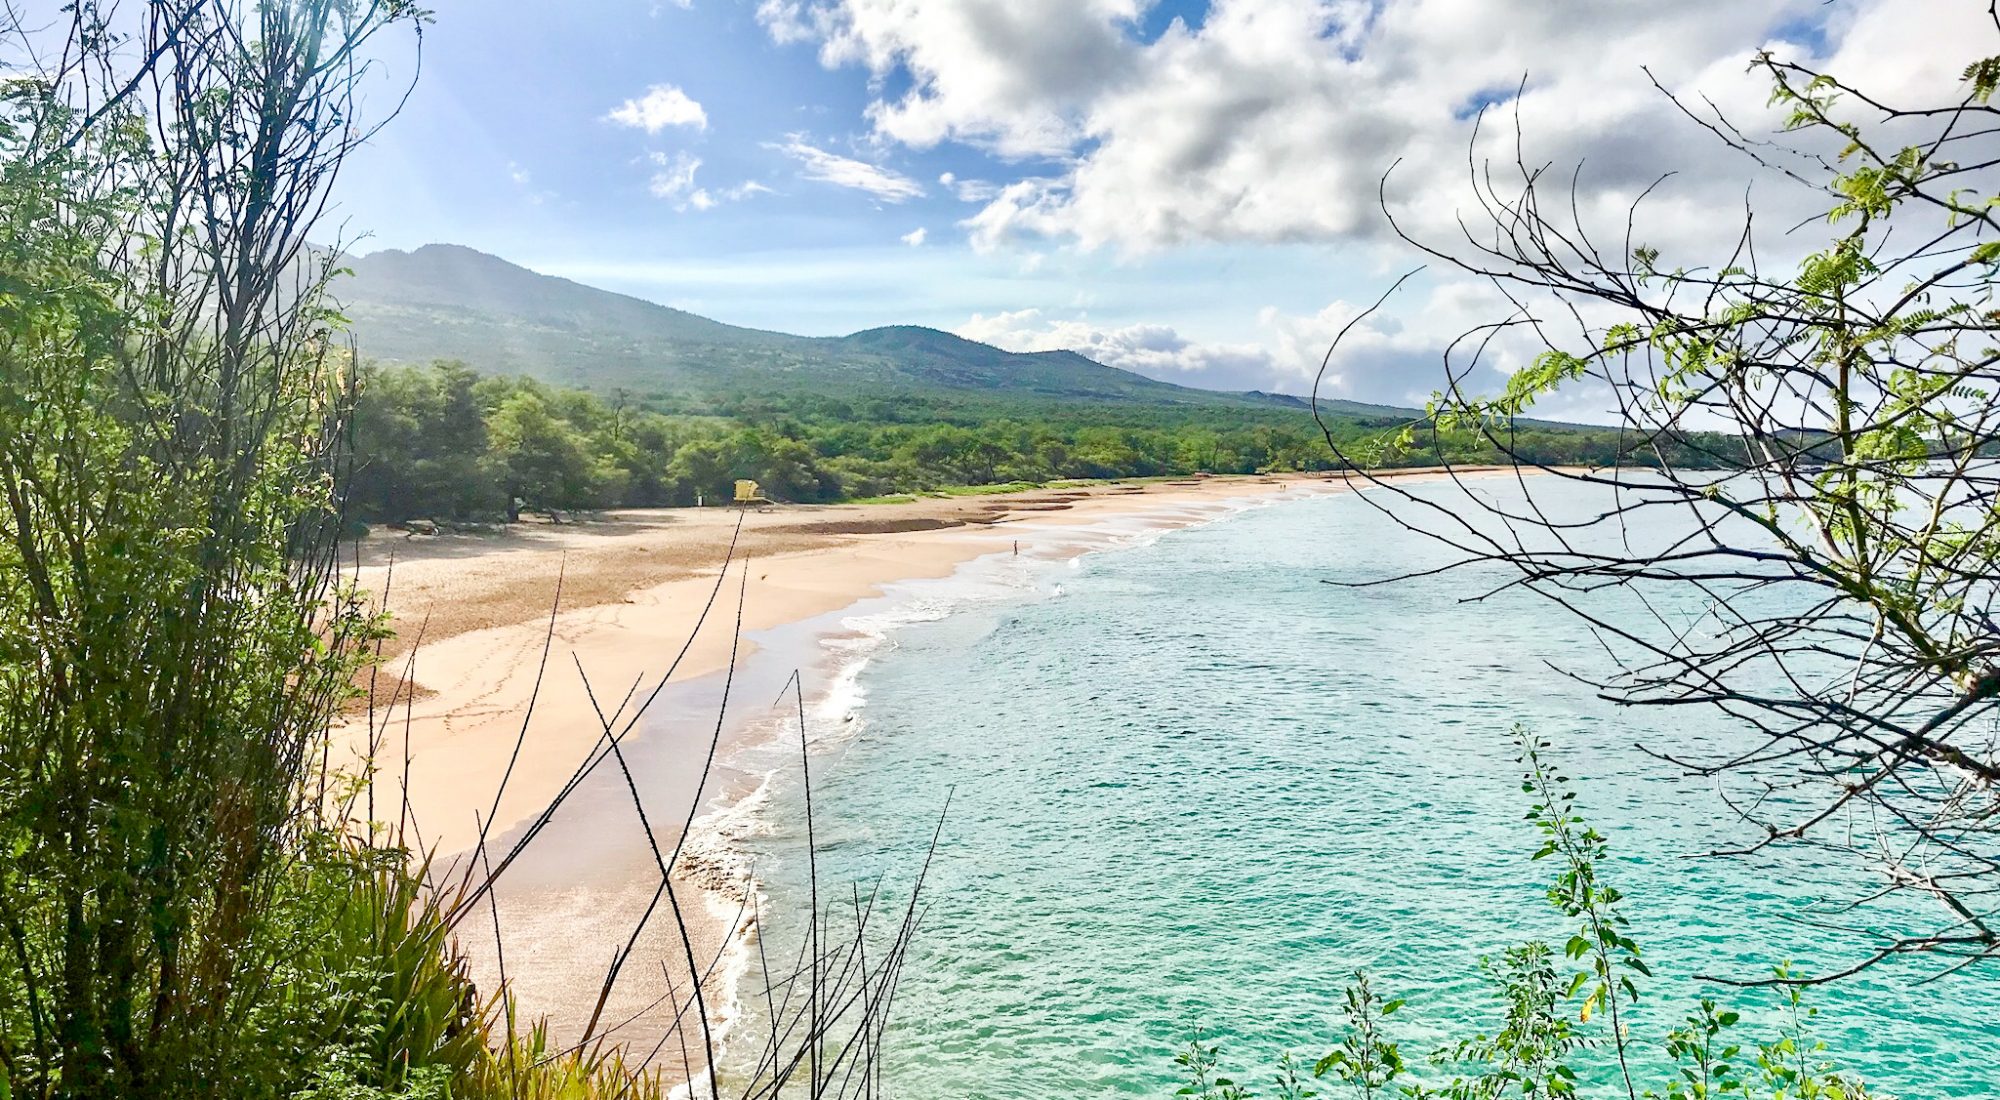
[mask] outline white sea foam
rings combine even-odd
[[[1296,494],[1233,498],[1075,524],[1045,524],[1021,528],[1020,553],[998,552],[969,560],[946,577],[909,580],[887,586],[881,595],[865,599],[843,613],[777,629],[809,631],[822,660],[813,674],[804,672],[807,742],[814,752],[836,751],[865,732],[867,693],[862,674],[878,655],[897,646],[897,635],[911,626],[938,622],[971,607],[1062,596],[1066,587],[1049,574],[1058,561],[1068,572],[1080,572],[1088,555],[1149,547],[1171,532],[1203,527],[1255,509],[1325,495],[1305,486]],[[778,804],[778,786],[797,764],[797,718],[764,719],[762,733],[740,738],[725,764],[757,779],[752,790],[699,816],[688,840],[710,857],[747,875],[750,861],[741,841],[779,833],[772,811]]]
[[[1323,495],[1310,491],[1279,496],[1237,498],[1073,525],[1047,524],[1024,528],[1015,553],[999,552],[967,561],[947,577],[899,582],[840,614],[778,629],[808,631],[821,659],[813,672],[801,671],[805,691],[806,741],[813,755],[836,752],[867,730],[865,671],[877,656],[896,647],[899,634],[913,626],[939,622],[973,607],[1061,597],[1066,589],[1051,571],[1081,572],[1088,555],[1149,547],[1173,531],[1202,527],[1254,509]],[[766,728],[739,739],[725,764],[756,781],[747,794],[726,800],[696,819],[687,841],[690,852],[740,886],[738,896],[760,912],[769,902],[749,849],[749,841],[779,836],[788,830],[780,810],[799,760],[797,711],[755,721]],[[752,963],[755,940],[745,935],[732,938],[720,967],[726,987],[721,1011],[723,1034],[742,1017],[740,986]],[[711,893],[710,904],[729,907],[733,911],[740,901]]]

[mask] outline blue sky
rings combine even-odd
[[[597,0],[561,5],[510,0],[433,0],[421,78],[404,112],[347,165],[337,210],[362,250],[446,241],[730,322],[819,335],[894,323],[923,323],[1022,349],[1063,346],[1170,380],[1229,388],[1307,389],[1326,337],[1413,260],[1376,209],[1376,182],[1400,158],[1395,201],[1422,231],[1450,231],[1474,107],[1518,111],[1550,159],[1590,159],[1609,197],[1666,158],[1700,170],[1716,154],[1639,81],[1639,65],[1755,116],[1763,91],[1741,71],[1751,52],[1767,44],[1835,58],[1889,19],[1889,0],[1695,0],[1675,5],[1557,0],[1518,5],[1467,0],[948,0]],[[1367,400],[1409,400],[1429,392],[1447,335],[1497,306],[1478,287],[1436,271],[1419,278],[1337,363],[1330,391]],[[385,52],[371,104],[381,109],[411,59],[399,48]],[[1671,209],[1655,239],[1701,246],[1702,226]]]
[[[940,177],[1003,182],[1061,170],[1051,158],[1000,158],[959,142],[923,149],[877,147],[868,134],[863,112],[877,94],[865,69],[822,67],[812,43],[775,43],[748,2],[703,0],[686,9],[670,2],[590,3],[556,17],[537,4],[445,2],[426,37],[421,78],[405,111],[351,162],[342,185],[342,210],[363,251],[444,241],[469,245],[529,266],[741,324],[812,334],[841,334],[893,322],[959,327],[973,314],[1051,308],[1122,324],[1171,316],[1188,328],[1224,334],[1244,323],[1240,301],[1316,310],[1339,290],[1340,250],[1325,243],[1245,250],[1219,243],[1138,262],[1110,251],[1011,249],[975,253],[956,224],[972,211]],[[892,203],[866,191],[809,179],[782,146],[794,141],[878,166],[923,188],[923,195]],[[607,120],[615,108],[661,85],[674,87],[702,107],[706,126],[668,126],[653,134]],[[713,196],[753,183],[771,190],[701,210],[651,194],[652,154],[700,159],[695,182]],[[1154,35],[1176,17],[1200,18],[1206,4],[1181,2],[1155,6],[1135,32]],[[915,248],[903,238],[921,228],[926,243]]]

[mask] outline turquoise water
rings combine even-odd
[[[1543,900],[1509,727],[1522,721],[1550,740],[1615,851],[1608,875],[1630,894],[1635,930],[1656,972],[1633,1028],[1654,1068],[1662,1063],[1653,1040],[1699,996],[1696,973],[1756,978],[1781,958],[1819,969],[1858,959],[1866,943],[1795,922],[1874,885],[1848,861],[1797,850],[1749,862],[1685,858],[1745,838],[1705,782],[1686,780],[1641,750],[1729,745],[1731,728],[1695,711],[1616,711],[1549,665],[1601,672],[1604,657],[1574,617],[1527,594],[1466,603],[1496,578],[1469,573],[1361,590],[1321,582],[1373,578],[1442,561],[1442,552],[1348,494],[1261,508],[1127,549],[1068,560],[988,562],[965,600],[932,600],[930,619],[898,627],[860,672],[859,734],[825,747],[813,765],[822,890],[906,886],[952,791],[920,933],[899,990],[886,1074],[894,1095],[913,1098],[1170,1095],[1178,1083],[1171,1058],[1197,1020],[1212,1033],[1237,1079],[1262,1084],[1281,1051],[1316,1057],[1335,1041],[1340,988],[1357,967],[1410,1006],[1394,1019],[1410,1060],[1497,1013],[1477,961],[1515,941],[1563,932]],[[1823,1034],[1842,1063],[1906,1098],[2000,1094],[2000,965],[1918,985],[1941,967],[1913,959],[1814,994]],[[755,856],[777,909],[804,897],[795,783],[779,782]],[[1769,994],[1724,991],[1756,1021]],[[1878,923],[1937,918],[1920,907],[1875,912]]]

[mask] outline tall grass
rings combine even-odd
[[[650,1100],[666,1094],[668,1074],[629,1058],[622,1047],[606,1044],[571,1049],[552,1043],[546,1022],[525,1023],[511,997],[478,989],[449,919],[453,899],[435,889],[426,863],[408,861],[401,850],[351,841],[317,862],[291,902],[297,906],[297,951],[279,983],[300,1016],[317,1020],[316,1054],[304,1077],[293,1084],[302,1095],[353,1100],[392,1096],[466,1098],[470,1100],[591,1100],[608,1096]]]
[[[371,131],[360,121],[380,34],[421,29],[430,16],[409,0],[146,0],[109,11],[85,2],[52,22],[0,19],[0,50],[17,61],[0,80],[0,1097],[655,1097],[680,1078],[718,1079],[711,1041],[670,1072],[600,1036],[560,1046],[500,988],[478,989],[458,943],[462,924],[518,854],[479,852],[479,875],[439,876],[402,834],[353,821],[368,784],[333,773],[329,729],[384,630],[339,569],[355,358],[325,297],[337,252],[310,247],[340,165]],[[833,1024],[858,1018],[848,1005],[817,993],[769,1044],[771,1066],[751,1088],[843,1095],[824,1067],[842,1064]],[[837,990],[865,989],[863,1057],[874,1058],[891,953]],[[617,765],[637,712],[579,770]],[[802,989],[831,979],[817,950],[797,978]],[[676,1017],[707,1022],[700,983]],[[678,848],[657,863],[670,902]]]

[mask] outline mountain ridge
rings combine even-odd
[[[380,361],[414,363],[456,358],[485,373],[520,375],[601,392],[619,389],[663,402],[709,403],[763,394],[882,397],[921,392],[957,403],[1016,401],[1083,401],[1160,406],[1213,406],[1239,409],[1304,410],[1307,402],[1291,395],[1207,390],[1170,383],[1097,362],[1076,351],[1012,352],[924,325],[887,325],[839,336],[813,337],[737,326],[643,299],[540,273],[464,245],[435,243],[409,251],[391,249],[341,258],[345,273],[333,285],[334,300],[348,317],[365,356]],[[1354,406],[1375,416],[1391,412],[1383,406]],[[1338,410],[1348,402],[1321,402]]]

